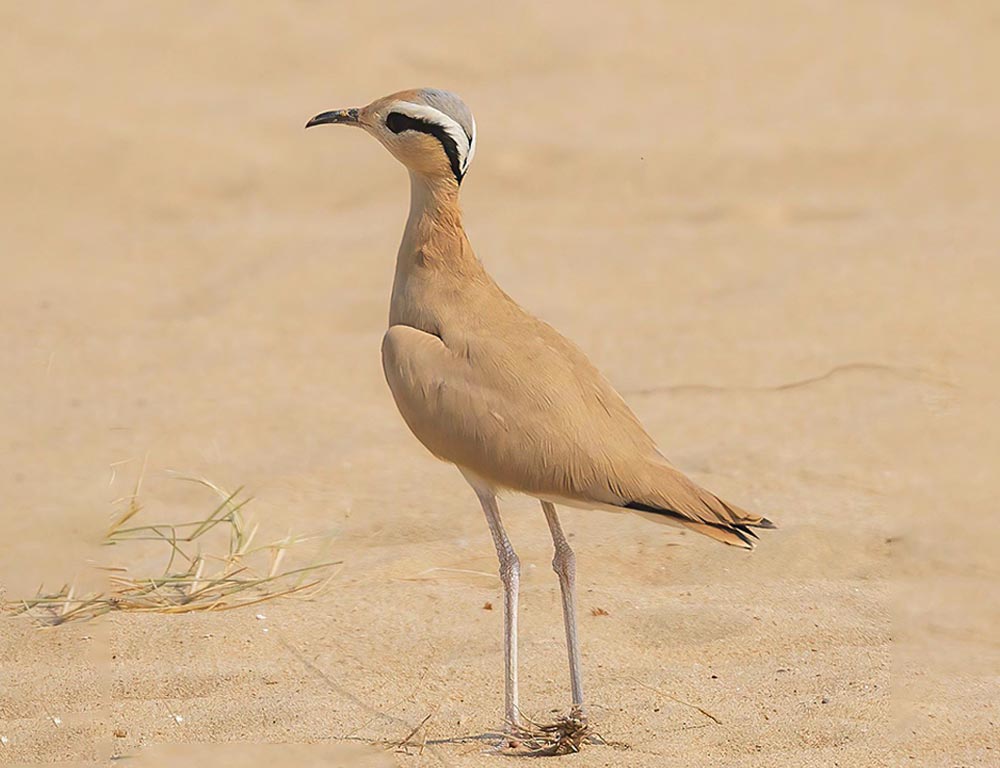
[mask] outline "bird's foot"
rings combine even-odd
[[[590,735],[590,729],[585,714],[578,708],[574,707],[568,714],[556,718],[554,722],[546,724],[537,723],[525,718],[520,722],[508,723],[502,747],[516,753],[543,756],[553,756],[578,752],[582,744]]]

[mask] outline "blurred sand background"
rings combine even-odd
[[[478,117],[480,146],[463,192],[467,228],[479,255],[510,294],[578,342],[621,390],[670,458],[704,484],[781,524],[751,556],[629,516],[566,511],[579,561],[584,665],[593,721],[610,745],[559,760],[573,766],[984,766],[1000,764],[1000,600],[997,589],[997,288],[1000,282],[1000,8],[994,3],[878,2],[443,4],[439,3],[5,3],[1,6],[0,345],[0,580],[9,600],[70,579],[88,583],[87,558],[143,569],[98,545],[115,499],[128,493],[148,455],[142,500],[152,514],[186,516],[208,503],[203,491],[167,478],[168,468],[247,488],[264,535],[331,533],[343,569],[322,597],[227,613],[186,616],[126,615],[39,631],[25,620],[0,619],[0,763],[93,762],[134,755],[126,764],[484,766],[510,761],[456,738],[499,726],[502,700],[499,588],[492,545],[475,498],[456,471],[433,460],[406,431],[383,382],[378,351],[408,192],[404,170],[362,132],[301,129],[306,119],[324,109],[357,105],[400,88],[431,85],[459,91]],[[569,704],[558,597],[544,521],[535,503],[512,497],[502,507],[525,568],[522,604],[522,706],[536,718]],[[423,720],[424,751],[394,752],[370,743],[401,741]],[[300,743],[287,749],[168,747],[203,742]]]

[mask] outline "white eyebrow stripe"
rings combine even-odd
[[[469,143],[469,149],[462,166],[462,172],[465,173],[472,161],[476,151],[477,129],[474,117],[472,119],[471,139]]]
[[[473,128],[473,137],[471,141],[459,123],[438,109],[425,105],[408,102],[397,102],[392,105],[392,109],[412,118],[418,119],[438,125],[454,140],[460,156],[460,168],[463,174],[468,167],[474,153],[475,139],[475,128]]]

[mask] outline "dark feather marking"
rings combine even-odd
[[[727,524],[723,522],[717,523],[692,519],[673,510],[656,507],[637,502],[629,502],[621,506],[627,509],[661,515],[684,522],[699,523],[731,531],[749,546],[753,547],[753,539],[759,539],[758,535],[753,531],[751,527],[767,528],[774,529],[775,525],[765,518],[758,523],[749,524],[739,523]]]
[[[453,173],[458,184],[461,184],[462,176],[458,148],[455,141],[442,126],[434,123],[414,118],[398,112],[391,112],[386,119],[386,125],[393,133],[398,134],[410,129],[433,136],[439,140],[448,159]]]
[[[673,510],[666,509],[655,507],[637,502],[629,502],[620,506],[627,509],[661,515],[677,519],[682,521],[697,522]]]

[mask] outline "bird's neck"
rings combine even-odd
[[[453,325],[469,314],[468,302],[473,301],[479,287],[492,284],[473,251],[462,226],[457,184],[447,179],[428,179],[411,173],[411,203],[409,215],[397,259],[389,315],[389,325],[403,324],[441,336],[445,326]]]
[[[450,178],[430,178],[411,172],[411,197],[409,214],[397,260],[397,276],[416,270],[444,270],[461,273],[478,263],[467,240],[462,224],[458,185]]]

